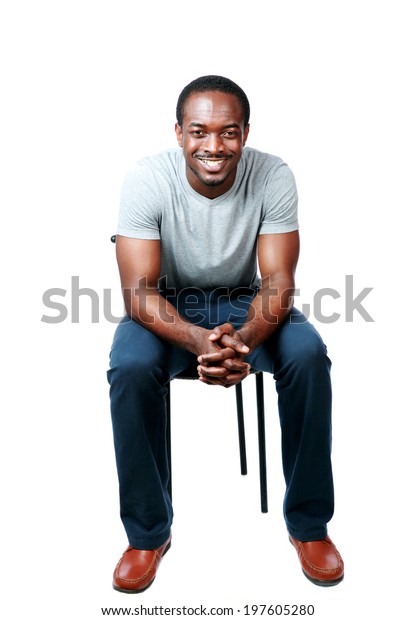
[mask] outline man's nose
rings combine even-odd
[[[212,133],[207,135],[204,145],[205,150],[213,154],[219,152],[223,151],[223,141],[221,136],[217,134]]]

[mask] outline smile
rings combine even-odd
[[[200,160],[209,165],[213,165],[217,163],[221,163],[226,160],[222,159],[206,159],[200,158],[202,159]]]
[[[201,163],[206,167],[212,170],[217,170],[221,168],[226,161],[226,158],[221,159],[203,158],[198,158]]]

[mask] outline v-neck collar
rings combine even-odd
[[[208,206],[214,206],[228,200],[237,190],[243,177],[245,166],[245,162],[244,153],[242,153],[242,157],[238,163],[234,182],[231,188],[223,194],[213,199],[206,197],[194,190],[187,179],[186,170],[186,162],[183,154],[181,151],[181,160],[179,164],[179,178],[185,193],[190,195],[201,203]]]

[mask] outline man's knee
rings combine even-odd
[[[116,333],[110,355],[110,369],[108,373],[108,378],[110,382],[120,379],[123,381],[138,380],[144,382],[146,377],[153,377],[161,373],[166,359],[166,347],[164,343],[154,335],[137,325],[138,326],[131,326],[127,329],[122,330],[122,328]]]
[[[292,324],[280,340],[279,353],[281,357],[282,364],[293,364],[295,367],[303,369],[313,369],[330,368],[331,362],[327,354],[327,348],[320,335],[316,329],[310,324]]]
[[[129,354],[119,354],[111,357],[110,371],[114,375],[126,379],[139,377],[145,375],[153,367],[154,369],[154,362],[151,358],[135,355],[133,355]]]
[[[312,332],[297,345],[295,349],[295,357],[298,363],[306,366],[323,364],[325,365],[330,361],[327,355],[327,348],[323,341],[317,332]]]

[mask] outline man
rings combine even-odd
[[[192,366],[203,383],[231,387],[246,378],[252,369],[273,373],[276,383],[282,435],[282,457],[286,488],[284,514],[290,540],[296,549],[304,574],[317,585],[335,585],[343,579],[343,561],[327,534],[327,524],[333,514],[333,488],[331,464],[331,401],[330,362],[321,338],[304,316],[292,306],[295,270],[299,253],[296,185],[291,171],[280,158],[245,147],[249,131],[250,104],[243,90],[231,80],[218,76],[203,76],[186,86],[178,99],[176,133],[179,147],[142,160],[128,173],[123,187],[116,247],[119,270],[127,314],[117,328],[110,358],[109,382],[116,457],[120,489],[121,517],[130,543],[114,571],[113,587],[123,592],[142,592],[153,582],[161,559],[170,546],[173,511],[167,488],[169,475],[165,441],[166,414],[165,401],[168,381]]]

